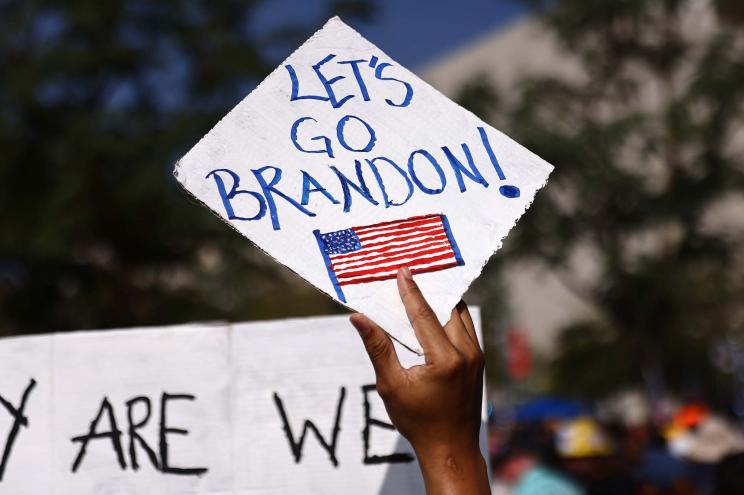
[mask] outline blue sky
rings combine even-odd
[[[519,0],[377,0],[378,10],[373,20],[369,22],[362,22],[345,19],[349,24],[399,62],[411,68],[417,68],[518,17],[525,9]],[[325,0],[266,0],[253,20],[258,30],[263,31],[286,20],[311,22],[324,12]],[[297,47],[287,47],[275,54],[279,62]]]

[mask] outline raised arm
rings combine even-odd
[[[390,339],[381,328],[362,314],[352,314],[351,320],[361,336],[376,373],[377,389],[382,398],[390,418],[401,434],[411,442],[420,463],[428,495],[484,495],[490,493],[486,464],[479,450],[479,438],[484,358],[479,345],[472,320],[463,301],[451,313],[450,321],[443,327],[426,301],[407,268],[402,268],[397,275],[398,288],[409,319],[424,350],[425,364],[406,369],[401,366]]]

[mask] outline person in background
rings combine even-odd
[[[465,304],[461,301],[452,312],[448,324],[442,326],[420,291],[407,268],[401,268],[397,275],[398,289],[411,324],[424,351],[425,364],[406,369],[401,366],[390,338],[379,326],[362,314],[351,315],[351,321],[359,333],[375,370],[377,388],[392,422],[398,430],[413,446],[421,468],[428,495],[485,495],[490,493],[487,466],[479,448],[484,360],[471,317]]]
[[[561,467],[583,486],[588,495],[625,495],[632,494],[634,489],[634,483],[627,466],[621,456],[617,455],[616,447],[601,425],[593,418],[585,416],[564,422],[558,426],[556,437],[556,448],[560,461]]]
[[[513,409],[509,407],[496,407],[492,402],[489,406],[488,423],[488,449],[491,461],[491,491],[492,495],[511,495],[511,488],[504,480],[498,477],[493,474],[494,465],[493,460],[499,458],[501,454],[507,450],[509,441],[511,434],[515,427]]]
[[[687,473],[701,495],[707,495],[715,493],[717,465],[728,456],[744,452],[744,436],[740,430],[726,418],[718,414],[711,413],[689,428],[683,434],[676,437],[670,444],[670,450],[685,461]],[[740,480],[738,493],[744,494],[744,484]]]
[[[684,462],[670,452],[665,440],[657,429],[649,424],[649,434],[648,443],[637,466],[634,471],[634,476],[637,480],[638,490],[641,494],[652,494],[659,493],[663,494],[684,495],[695,492],[693,483],[689,478],[688,467]]]
[[[505,446],[504,450],[496,454],[492,460],[495,477],[510,486],[514,495],[584,495],[583,489],[575,483],[549,466],[554,465],[556,456],[554,446],[553,434],[546,426],[539,423],[532,423],[517,426]]]

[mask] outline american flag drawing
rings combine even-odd
[[[330,278],[340,301],[347,302],[342,290],[343,286],[393,279],[400,267],[406,266],[415,274],[442,270],[465,264],[453,236],[446,215],[440,214],[426,215],[356,227],[325,233],[315,229],[314,233],[325,263]]]

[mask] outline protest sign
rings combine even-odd
[[[336,17],[299,48],[212,129],[177,163],[174,174],[183,187],[267,253],[343,304],[368,315],[406,347],[421,352],[407,319],[393,280],[398,267],[408,265],[442,324],[447,321],[451,310],[546,181],[552,166],[453,102],[401,66]]]
[[[358,336],[345,316],[235,324],[196,325],[0,339],[0,493],[18,495],[142,495],[147,495],[349,494],[423,493],[423,482],[410,445],[392,428],[374,385],[374,373]],[[421,358],[397,347],[403,364],[409,366],[422,362]],[[481,429],[481,445],[485,452],[485,428]],[[473,311],[476,328],[480,329],[478,311]]]

